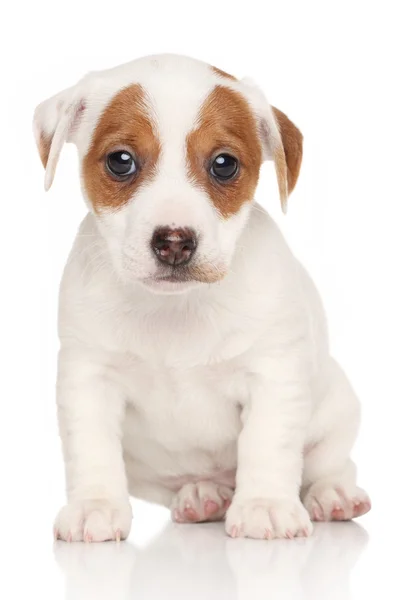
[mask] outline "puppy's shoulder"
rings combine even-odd
[[[118,280],[112,267],[106,243],[98,231],[93,215],[89,213],[82,222],[78,231],[64,270],[60,286],[59,299],[59,332],[61,336],[70,329],[86,331],[91,335],[91,329],[97,329],[99,325],[99,314],[109,314],[111,321],[121,299],[118,292],[119,288]]]

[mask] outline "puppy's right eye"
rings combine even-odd
[[[106,166],[108,171],[114,178],[119,180],[123,180],[128,178],[135,173],[137,169],[135,161],[133,157],[129,152],[124,150],[113,152],[107,155],[106,160]]]

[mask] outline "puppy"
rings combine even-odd
[[[128,494],[170,507],[173,520],[179,523],[224,520],[228,535],[268,539],[311,535],[313,520],[345,520],[365,514],[371,506],[367,494],[356,486],[356,471],[350,455],[359,424],[359,403],[344,373],[330,354],[323,309],[312,281],[291,252],[273,221],[253,200],[262,161],[274,160],[283,211],[298,177],[302,155],[302,135],[285,114],[270,106],[258,87],[196,60],[174,55],[162,55],[140,59],[107,71],[89,73],[73,87],[38,105],[33,123],[41,159],[46,169],[45,188],[50,189],[63,142],[75,142],[79,154],[82,190],[89,212],[80,227],[61,284],[59,315],[60,348],[57,391],[59,422],[65,460],[68,503],[56,517],[55,537],[67,541],[102,541],[128,537],[132,516]]]

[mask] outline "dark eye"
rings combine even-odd
[[[227,154],[219,154],[214,160],[211,167],[211,174],[216,178],[223,181],[231,179],[237,174],[238,170],[238,161],[233,157]]]
[[[131,154],[129,152],[122,150],[123,151],[118,151],[108,154],[106,160],[106,164],[107,168],[111,175],[118,179],[124,179],[135,173],[137,169],[135,161]]]

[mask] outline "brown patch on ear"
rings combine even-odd
[[[274,115],[279,127],[285,156],[279,155],[275,156],[276,168],[278,176],[278,183],[285,170],[287,179],[287,189],[289,194],[293,191],[299,175],[302,159],[302,148],[303,136],[300,131],[283,112],[273,106],[272,108]],[[283,159],[286,163],[286,169],[281,165]],[[279,183],[280,187],[281,192],[281,183]]]
[[[262,151],[255,118],[247,101],[241,94],[224,86],[216,86],[204,103],[199,114],[197,128],[190,132],[187,137],[187,160],[189,175],[194,183],[205,190],[218,211],[224,218],[228,218],[239,211],[243,204],[252,200],[258,180],[259,172],[262,160]],[[237,176],[232,180],[221,183],[211,176],[210,169],[213,159],[219,154],[225,152],[230,154],[239,160],[240,166]]]
[[[289,193],[288,186],[288,172],[285,154],[284,150],[282,145],[275,150],[274,157],[275,168],[277,177],[279,193],[281,204],[282,211],[285,213],[287,212],[287,202]]]
[[[95,211],[99,212],[104,209],[116,210],[126,204],[140,187],[154,176],[161,149],[155,126],[151,119],[143,88],[138,84],[134,84],[120,91],[113,99],[103,112],[94,131],[90,148],[83,160],[83,175],[86,191]],[[114,151],[124,149],[132,152],[137,163],[137,172],[133,177],[125,181],[116,181],[106,170],[105,162],[107,154]]]
[[[38,146],[40,158],[44,168],[46,168],[49,155],[51,146],[52,136],[47,136],[43,133],[41,133],[39,139]]]
[[[211,67],[212,71],[217,75],[220,77],[229,79],[233,81],[237,81],[237,78],[230,74],[216,67],[212,66]]]

